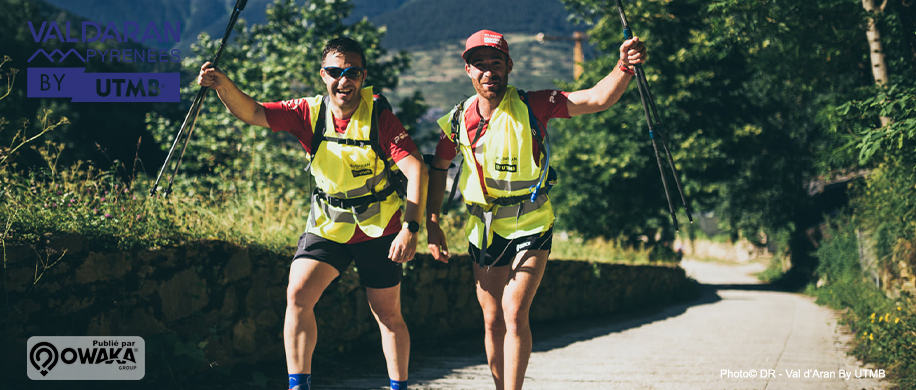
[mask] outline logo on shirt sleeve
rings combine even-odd
[[[395,144],[400,144],[402,140],[406,139],[408,136],[408,134],[404,131],[403,130],[396,136],[395,136],[392,142]]]

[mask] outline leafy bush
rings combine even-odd
[[[913,388],[916,384],[916,379],[913,375],[916,370],[916,319],[913,307],[905,301],[897,301],[887,298],[863,272],[859,259],[858,238],[854,221],[847,217],[831,221],[828,237],[821,244],[816,254],[820,262],[816,273],[827,282],[821,288],[810,286],[809,291],[817,297],[818,303],[826,304],[835,309],[850,308],[843,316],[843,320],[855,335],[854,353],[865,362],[873,362],[889,368],[903,388]]]
[[[852,203],[862,228],[872,231],[876,241],[876,251],[882,266],[894,273],[902,263],[912,269],[916,269],[916,184],[916,156],[913,152],[916,148],[916,85],[913,81],[902,81],[887,88],[875,87],[863,88],[860,99],[853,100],[839,107],[833,123],[835,132],[846,134],[848,149],[857,151],[859,164],[870,169],[864,185],[857,188]],[[891,121],[882,127],[875,121],[879,116],[887,118]]]

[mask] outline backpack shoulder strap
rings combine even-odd
[[[382,112],[384,110],[392,111],[392,107],[386,98],[382,94],[373,95],[373,106],[371,118],[369,140],[371,146],[377,155],[380,157],[387,155],[384,151],[380,143],[379,128],[379,119]],[[387,169],[389,167],[388,158],[383,158]]]
[[[320,102],[317,119],[313,129],[312,140],[310,147],[311,148],[308,153],[309,161],[304,170],[306,171],[310,171],[311,166],[314,161],[315,156],[321,143],[325,138],[324,134],[326,127],[326,114],[329,97],[325,96]]]
[[[519,88],[518,91],[520,98],[525,104],[528,110],[529,118],[529,126],[531,130],[534,137],[541,146],[543,146],[544,138],[544,132],[541,127],[539,122],[532,109],[530,104],[530,100],[527,92]]]
[[[400,171],[393,173],[392,163],[387,156],[389,154],[384,151],[380,141],[379,119],[381,114],[384,110],[392,111],[392,107],[386,98],[382,94],[373,95],[373,107],[371,117],[369,140],[369,144],[376,154],[377,158],[381,158],[385,167],[385,172],[388,184],[397,193],[399,197],[404,198],[407,194],[407,180],[405,175]]]
[[[460,119],[464,111],[464,106],[469,98],[465,98],[454,107],[450,122],[451,132],[448,138],[455,146],[456,154],[462,154],[459,150]],[[464,163],[458,164],[458,169],[454,178],[452,187],[448,197],[446,200],[445,207],[442,211],[442,215],[447,215],[450,205],[457,199],[458,189],[458,185]]]
[[[453,142],[458,148],[459,142],[460,122],[461,116],[464,110],[464,106],[469,98],[465,98],[465,99],[456,104],[449,122],[450,122],[451,131],[449,135],[450,142]]]
[[[326,123],[326,114],[328,107],[329,97],[325,95],[321,101],[318,116],[313,132],[310,153],[313,158],[317,152],[320,145],[325,139]]]
[[[528,94],[523,90],[519,89],[518,92],[521,99],[525,104],[528,110],[530,126],[533,138],[539,143],[540,150],[544,157],[544,162],[541,166],[541,176],[537,185],[532,187],[531,202],[535,202],[538,195],[542,193],[547,193],[556,182],[556,173],[551,174],[554,170],[550,165],[550,149],[545,129],[540,124],[531,107]]]

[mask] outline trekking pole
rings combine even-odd
[[[649,89],[645,73],[641,65],[637,64],[634,67],[638,89],[649,129],[649,134],[654,150],[669,208],[669,212],[673,220],[675,231],[680,230],[669,191],[668,184],[657,144],[656,138],[660,139],[678,191],[689,220],[692,224],[692,215],[690,207],[687,201],[679,179],[679,175],[668,147],[666,138],[654,99]],[[622,24],[625,39],[631,39],[633,35],[625,15],[621,0],[615,0]]]
[[[150,197],[154,196],[157,192],[160,181],[165,171],[182,136],[186,137],[173,171],[169,177],[168,186],[165,190],[163,196],[166,197],[171,193],[174,178],[178,171],[182,159],[191,137],[203,101],[209,89],[208,87],[201,87],[192,104],[177,134],[162,166],[155,182],[150,189]],[[223,36],[217,52],[211,63],[212,68],[216,68],[225,45],[241,12],[245,7],[248,0],[237,0],[228,25]]]

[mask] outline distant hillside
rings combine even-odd
[[[452,1],[430,0],[416,0],[405,3],[397,9],[370,19],[374,24],[387,26],[387,34],[383,42],[387,48],[408,49],[418,47],[424,47],[441,42],[463,41],[471,34],[481,29],[488,29],[504,33],[536,34],[540,32],[556,35],[570,35],[577,27],[568,22],[568,14],[560,0],[470,0]]]
[[[567,13],[559,0],[473,0],[453,1],[431,0],[353,0],[354,9],[349,22],[368,17],[374,24],[387,27],[388,31],[383,43],[388,50],[399,50],[434,45],[444,41],[462,40],[475,31],[485,28],[507,33],[528,33],[569,34],[576,28],[567,21]],[[177,44],[149,44],[160,49],[187,49],[202,30],[215,37],[221,37],[236,0],[43,0],[53,5],[91,20],[106,23],[110,21],[120,22],[127,21],[146,22],[181,21],[181,42]],[[265,8],[275,0],[250,0],[241,16],[250,24],[265,22]]]
[[[448,110],[460,100],[475,93],[464,69],[464,63],[460,56],[464,46],[456,40],[430,49],[411,49],[413,64],[410,69],[401,74],[399,86],[390,98],[395,102],[411,95],[416,91],[421,91],[431,109]],[[573,82],[572,42],[552,42],[538,43],[531,34],[506,34],[513,57],[514,67],[509,79],[510,83],[522,89],[533,90],[556,88],[555,81]]]

